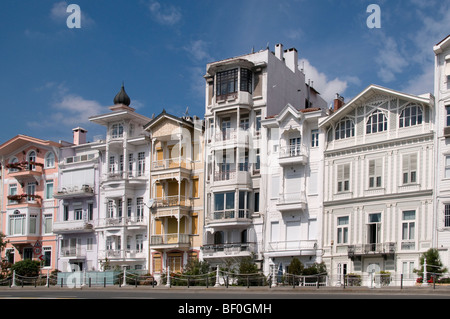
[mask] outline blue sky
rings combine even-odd
[[[88,139],[92,140],[94,135],[105,135],[104,127],[88,122],[89,116],[106,112],[123,82],[137,112],[150,117],[161,112],[163,108],[175,115],[182,116],[188,106],[190,115],[204,116],[204,76],[206,63],[261,50],[281,42],[287,48],[296,47],[299,53],[300,65],[305,67],[306,77],[314,80],[314,85],[328,101],[338,92],[348,100],[372,83],[409,93],[420,94],[433,91],[434,56],[432,46],[450,34],[450,1],[309,0],[184,0],[180,1],[172,0],[72,0],[68,1],[30,0],[3,0],[0,15],[0,89],[2,105],[0,144],[20,133],[44,139],[71,141],[73,128],[79,125],[89,130]],[[82,15],[80,29],[69,29],[66,24],[67,16],[66,8],[71,3],[79,5]],[[368,29],[366,21],[370,14],[365,11],[369,4],[378,4],[381,10],[381,28]]]

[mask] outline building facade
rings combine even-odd
[[[298,69],[298,54],[296,49],[284,50],[282,44],[277,44],[274,53],[268,49],[253,53],[208,64],[205,77],[206,83],[205,128],[205,216],[204,243],[202,249],[202,257],[213,265],[233,265],[243,258],[250,257],[263,269],[266,234],[265,223],[269,177],[265,172],[268,138],[266,129],[262,127],[261,121],[267,117],[280,113],[286,105],[291,104],[296,110],[321,105],[322,101],[316,91],[305,85],[305,75]]]
[[[41,261],[43,271],[51,271],[57,268],[58,245],[52,227],[57,215],[57,202],[53,195],[54,189],[58,188],[58,168],[59,150],[62,144],[23,135],[19,135],[0,145],[0,158],[2,169],[3,198],[2,217],[2,233],[6,235],[7,244],[2,257],[12,264],[19,261],[29,259]]]
[[[307,267],[314,263],[320,263],[322,259],[321,241],[322,189],[323,165],[323,134],[319,134],[318,120],[327,114],[326,103],[322,103],[323,108],[308,108],[298,110],[288,104],[281,113],[262,121],[268,137],[267,159],[264,173],[268,176],[267,181],[265,228],[264,263],[264,273],[269,274],[280,270],[284,273],[289,273],[289,265],[294,257],[298,259]]]
[[[436,161],[435,172],[436,176],[435,191],[436,198],[435,205],[435,222],[436,236],[433,244],[440,252],[442,262],[448,267],[450,266],[450,163],[450,148],[449,144],[450,132],[450,36],[447,37],[434,46],[435,60],[435,91],[434,91],[436,107]]]
[[[385,270],[393,275],[403,274],[405,280],[415,278],[412,271],[420,266],[419,261],[420,255],[432,247],[433,232],[433,201],[434,173],[432,169],[435,157],[434,138],[434,100],[431,95],[417,96],[406,94],[377,86],[371,85],[353,99],[347,104],[337,102],[333,113],[321,121],[319,126],[326,136],[324,156],[323,242],[324,260],[333,285],[343,284],[343,275],[352,273],[360,276],[364,284],[369,284],[372,275]]]
[[[150,200],[149,205],[151,213],[149,221],[150,241],[150,271],[157,279],[165,272],[181,272],[190,258],[199,258],[202,241],[203,217],[203,160],[202,156],[203,142],[203,122],[196,117],[185,116],[181,118],[169,114],[164,111],[143,127],[151,136],[150,163]]]
[[[86,143],[86,137],[87,131],[79,127],[73,130],[74,139],[73,145],[62,147],[60,151],[59,174],[59,184],[54,193],[54,198],[59,200],[57,217],[53,225],[53,232],[58,235],[58,269],[63,272],[74,271],[89,271],[98,270],[97,247],[98,239],[94,227],[99,219],[100,164],[100,151],[91,147],[99,143]]]
[[[100,168],[99,217],[94,226],[98,240],[97,241],[99,269],[118,269],[146,270],[148,263],[148,231],[149,209],[146,205],[149,197],[150,138],[143,128],[151,119],[137,113],[130,105],[131,102],[123,87],[114,99],[114,105],[109,108],[111,112],[90,117],[89,121],[106,127],[106,141],[90,146],[99,152]]]

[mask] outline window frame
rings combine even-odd
[[[350,138],[355,136],[355,127],[354,120],[349,117],[345,117],[342,119],[336,124],[335,129],[335,140]]]
[[[366,122],[366,134],[372,134],[387,131],[388,127],[387,126],[387,118],[386,114],[382,111],[378,109],[377,109],[370,114]]]
[[[423,111],[419,104],[408,104],[407,106],[403,108],[400,114],[399,121],[399,126],[400,128],[404,128],[413,126],[420,125],[423,123]],[[412,111],[414,109],[415,114],[413,116]],[[413,120],[413,118],[415,123],[413,124],[412,125]]]

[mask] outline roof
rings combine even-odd
[[[20,134],[3,143],[0,147],[0,156],[6,156],[13,153],[18,150],[25,147],[30,144],[38,144],[42,146],[51,147],[61,147],[62,144],[53,141],[45,140]]]
[[[144,130],[147,130],[155,125],[160,121],[164,119],[169,119],[177,122],[184,125],[190,126],[193,128],[195,127],[195,123],[191,119],[190,117],[178,117],[171,114],[167,113],[165,109],[163,109],[163,111],[157,116],[149,122],[148,123],[144,125]]]
[[[340,108],[335,112],[322,121],[319,125],[321,127],[326,125],[330,123],[333,123],[339,119],[350,111],[363,104],[372,97],[375,93],[382,93],[397,96],[397,97],[415,101],[419,103],[423,103],[430,104],[430,96],[427,97],[409,94],[390,89],[377,85],[371,84],[364,90],[351,100],[351,101]]]
[[[450,45],[450,35],[449,35],[443,39],[434,46],[433,49],[436,55],[437,54],[442,53],[443,49],[448,46]]]

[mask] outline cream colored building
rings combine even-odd
[[[181,272],[190,258],[199,258],[200,248],[202,241],[203,217],[203,159],[202,155],[203,143],[203,122],[196,117],[185,116],[181,118],[168,114],[164,109],[162,113],[145,125],[144,129],[151,134],[151,141],[150,156],[151,160],[150,175],[150,200],[149,205],[151,212],[149,221],[150,239],[150,263],[149,268],[156,277],[165,272]]]

